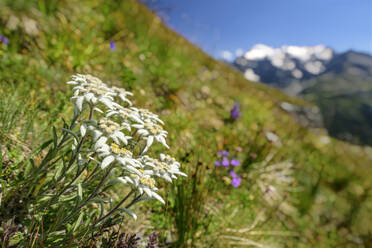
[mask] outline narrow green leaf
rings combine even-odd
[[[82,200],[83,196],[83,190],[80,182],[77,186],[78,191],[78,195],[80,202]]]
[[[123,211],[132,217],[136,220],[137,218],[136,214],[130,210],[125,208],[119,208],[120,211]]]
[[[77,135],[75,133],[68,129],[62,128],[61,127],[62,130],[70,134],[78,141],[79,139]]]
[[[61,202],[73,200],[75,198],[76,198],[77,195],[73,194],[74,195],[66,195],[62,196],[58,199],[61,199],[59,201]]]
[[[57,179],[61,176],[64,166],[60,165],[59,166],[54,176],[54,179],[57,180],[59,180]]]
[[[53,142],[53,140],[49,140],[45,142],[41,145],[39,147],[32,155],[32,156],[38,153],[43,150]]]
[[[63,126],[64,128],[68,128],[68,125],[65,119],[62,117],[63,122]]]
[[[57,135],[55,126],[53,126],[53,139],[54,147],[57,147]]]
[[[29,175],[30,175],[32,170],[35,168],[36,168],[35,163],[33,159],[29,159],[29,164],[28,162],[25,168],[24,175],[26,179]]]
[[[78,227],[80,224],[83,218],[84,214],[84,212],[81,212],[77,220],[74,225],[73,230],[72,228],[72,232],[75,232]]]

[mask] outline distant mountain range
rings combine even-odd
[[[310,47],[286,46],[275,48],[260,44],[255,46],[243,55],[235,59],[233,65],[244,73],[245,77],[251,81],[262,82],[282,90],[292,96],[297,95],[315,103],[320,107],[325,125],[331,135],[338,138],[352,142],[372,145],[372,56],[368,54],[352,51],[337,53],[331,48],[321,45]]]

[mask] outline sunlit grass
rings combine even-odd
[[[3,168],[17,165],[27,152],[34,151],[50,133],[50,125],[60,126],[63,118],[72,114],[72,108],[67,102],[70,96],[64,84],[72,73],[89,73],[134,92],[136,96],[135,103],[160,114],[169,130],[169,144],[176,148],[173,153],[187,169],[189,177],[180,184],[161,190],[171,198],[165,207],[152,203],[145,204],[135,211],[143,211],[148,216],[121,228],[126,231],[134,230],[143,233],[159,230],[163,244],[169,242],[180,247],[190,246],[201,247],[225,247],[270,245],[300,247],[322,246],[327,247],[352,245],[369,242],[368,235],[372,230],[370,219],[371,201],[370,194],[371,182],[368,177],[372,160],[370,148],[363,148],[332,140],[328,144],[322,143],[323,130],[320,135],[299,126],[284,112],[278,107],[281,101],[306,104],[302,101],[290,99],[278,91],[245,80],[241,75],[222,63],[215,61],[162,24],[161,20],[135,1],[109,2],[99,0],[89,1],[34,1],[7,1],[5,7],[0,7],[0,34],[9,37],[9,46],[0,43],[0,136]],[[294,215],[287,214],[265,203],[262,192],[256,187],[256,167],[268,159],[273,164],[288,161],[292,162],[297,191],[288,192],[288,197],[299,212]],[[222,180],[223,174],[213,166],[218,149],[233,149],[238,146],[242,148],[242,166],[238,169],[242,177],[242,185],[236,189]],[[225,122],[235,101],[241,104],[242,118],[233,123]],[[31,34],[22,23],[26,16],[36,22],[37,32]],[[281,140],[281,146],[277,146],[266,140],[265,131],[274,132]],[[13,29],[8,26],[10,17],[18,18],[19,24]],[[115,41],[116,50],[110,50],[110,41]],[[10,172],[3,169],[0,174],[2,179]]]

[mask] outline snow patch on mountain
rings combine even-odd
[[[247,64],[247,61],[254,61],[269,60],[274,67],[287,71],[292,71],[292,75],[296,78],[301,78],[303,74],[296,65],[297,65],[296,60],[300,62],[306,71],[312,74],[316,75],[322,73],[325,69],[324,63],[332,59],[334,53],[332,49],[327,47],[323,45],[311,46],[283,46],[279,48],[273,48],[269,46],[262,44],[258,44],[244,54],[243,59],[236,61],[242,65]],[[250,76],[253,73],[249,73]]]
[[[252,69],[248,68],[244,73],[244,77],[249,80],[256,82],[258,82],[260,80],[260,76],[256,74],[255,73]]]

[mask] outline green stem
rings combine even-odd
[[[55,230],[57,230],[57,229],[61,224],[66,222],[72,218],[82,207],[86,205],[87,201],[88,202],[97,195],[98,190],[99,190],[105,181],[105,180],[108,176],[113,168],[112,166],[107,172],[103,178],[101,180],[99,184],[87,199],[80,204],[73,210],[71,214],[66,217],[61,221],[57,224]]]
[[[130,196],[134,193],[134,190],[131,190],[117,205],[104,216],[102,217],[98,220],[96,222],[94,225],[94,226],[98,223],[102,221],[113,214]]]

